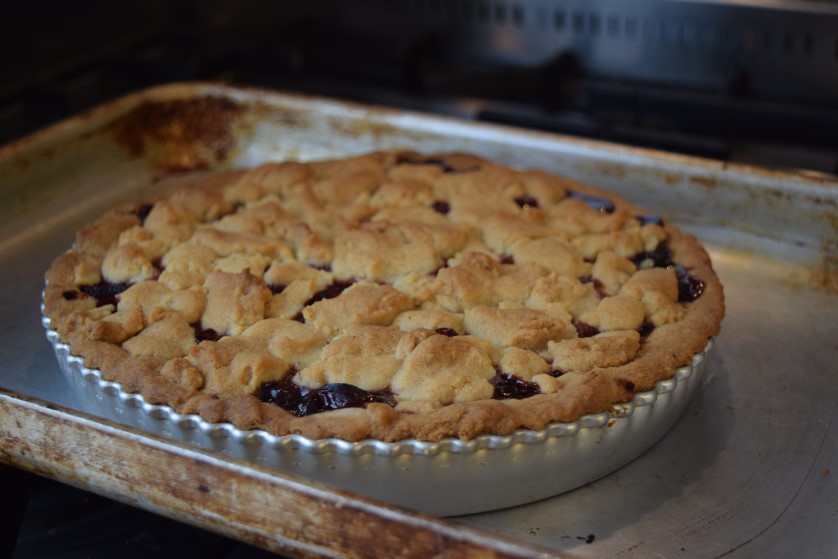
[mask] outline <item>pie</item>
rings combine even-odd
[[[552,173],[507,167],[466,153],[432,154],[395,151],[315,162],[272,162],[247,170],[205,172],[184,177],[154,199],[115,208],[77,232],[75,245],[55,260],[46,273],[43,311],[62,341],[90,367],[146,401],[245,429],[322,438],[432,441],[535,429],[607,410],[672,376],[719,333],[724,313],[723,290],[706,251],[693,236],[613,194]]]

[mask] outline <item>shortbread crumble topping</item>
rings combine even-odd
[[[585,413],[602,411],[671,375],[718,333],[724,310],[722,288],[701,245],[665,220],[649,214],[614,195],[540,170],[515,170],[470,155],[387,152],[331,161],[268,163],[251,170],[214,173],[191,178],[159,198],[113,210],[78,233],[75,246],[56,260],[46,275],[45,312],[63,340],[92,367],[152,401],[214,421],[231,421],[241,428],[322,437],[436,440],[446,436],[467,438],[484,433],[505,434],[519,428],[539,429],[552,421],[571,421]]]

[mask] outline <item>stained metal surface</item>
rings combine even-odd
[[[0,455],[3,462],[84,488],[91,487],[103,495],[190,523],[273,551],[305,557],[355,556],[360,557],[449,557],[453,559],[476,553],[490,558],[537,558],[545,555],[536,548],[462,526],[455,527],[429,517],[406,513],[297,478],[282,476],[232,459],[198,453],[192,447],[145,436],[140,432],[85,415],[52,408],[44,403],[0,390],[0,431],[5,439]],[[412,547],[405,553],[404,542],[409,540]]]
[[[533,504],[433,524],[432,532],[470,525],[486,538],[475,544],[490,550],[511,540],[576,557],[737,557],[834,556],[838,545],[838,273],[838,183],[524,131],[306,98],[193,84],[149,90],[107,106],[0,150],[0,259],[4,270],[0,295],[0,385],[4,390],[0,434],[4,439],[0,460],[98,490],[107,485],[101,476],[118,467],[121,476],[138,475],[131,463],[146,445],[144,438],[105,420],[115,441],[132,440],[139,446],[103,445],[100,453],[77,460],[74,451],[99,424],[90,417],[61,373],[41,327],[39,306],[43,272],[55,256],[66,249],[76,229],[113,204],[161,187],[162,179],[177,170],[254,165],[268,159],[311,159],[398,147],[427,151],[469,151],[509,164],[555,170],[617,191],[679,223],[707,244],[726,291],[728,312],[702,385],[679,422],[659,443],[623,469],[578,490]],[[208,136],[154,135],[153,118],[136,119],[136,107],[163,113],[168,101],[224,95]],[[196,504],[174,507],[175,501],[149,502],[146,486],[119,483],[107,490],[126,501],[189,521],[205,521],[215,529],[251,528],[224,510],[239,510],[238,495],[213,493],[213,510],[203,516]],[[338,527],[322,527],[335,553],[362,555],[363,536],[340,535]],[[299,511],[316,520],[340,508],[325,492],[324,499],[306,502]],[[264,470],[237,465],[237,486],[262,483]],[[211,452],[173,458],[179,468],[205,454],[221,467],[236,461]],[[63,408],[59,418],[36,406],[37,420],[21,419],[32,411],[31,397]],[[305,535],[274,525],[285,546]],[[400,526],[413,515],[402,513],[393,521]],[[293,501],[279,492],[274,505]],[[178,116],[170,114],[164,122],[178,124]]]

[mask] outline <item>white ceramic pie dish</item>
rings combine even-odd
[[[586,415],[573,422],[555,423],[540,431],[522,430],[507,436],[483,435],[472,440],[446,439],[436,442],[407,440],[391,443],[374,440],[352,442],[336,439],[313,440],[299,435],[276,436],[261,430],[243,431],[228,423],[210,423],[196,415],[179,414],[170,406],[148,404],[140,395],[125,392],[119,384],[103,379],[100,371],[85,367],[82,359],[71,354],[69,346],[61,342],[46,316],[42,321],[61,368],[88,412],[143,430],[355,492],[396,505],[441,516],[454,516],[488,511],[524,504],[572,490],[613,472],[642,454],[668,431],[681,414],[699,386],[712,340],[688,365],[677,369],[673,377],[658,382],[653,390],[636,394],[630,402],[614,406],[610,412]]]

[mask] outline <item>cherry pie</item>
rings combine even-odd
[[[422,440],[510,433],[605,410],[671,376],[718,333],[724,313],[723,291],[708,256],[695,238],[613,194],[540,170],[516,170],[471,155],[380,152],[336,161],[268,163],[250,170],[209,173],[184,179],[157,199],[117,208],[79,231],[74,247],[56,259],[45,275],[44,311],[62,340],[92,368],[150,402],[246,429],[262,429],[277,435],[297,433],[313,438]]]

